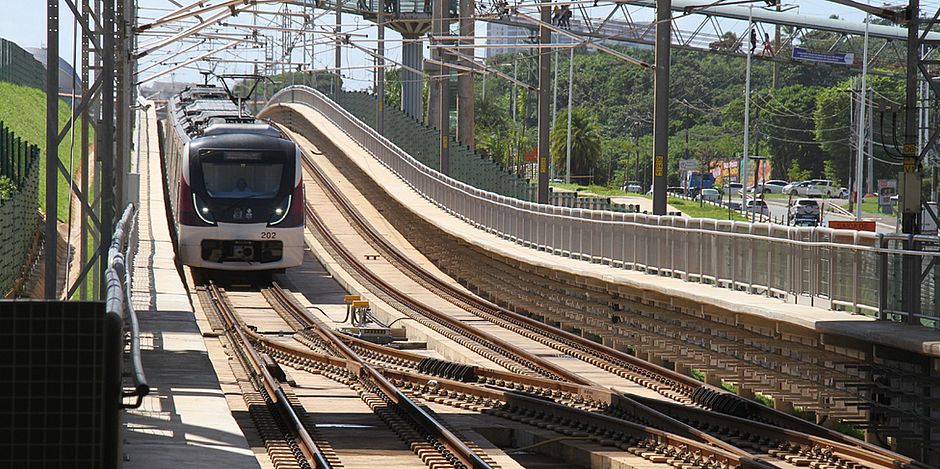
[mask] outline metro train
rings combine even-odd
[[[278,271],[302,264],[304,244],[304,197],[300,152],[296,145],[277,128],[246,113],[231,99],[226,89],[211,85],[197,85],[186,89],[171,99],[166,108],[167,116],[163,126],[163,166],[168,198],[171,204],[173,222],[177,235],[178,254],[183,264],[202,269],[232,271]]]

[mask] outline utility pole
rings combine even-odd
[[[746,67],[745,98],[744,123],[743,152],[743,156],[739,173],[742,185],[741,209],[746,210],[748,163],[749,158],[750,116],[750,95],[751,65],[754,45],[750,44],[747,50]],[[753,5],[749,4],[748,28],[747,30],[749,35],[754,33],[754,25],[752,19],[752,13]]]
[[[633,138],[635,154],[635,181],[641,181],[640,176],[640,154],[638,145],[639,131],[639,122],[635,121],[633,124]],[[642,190],[642,184],[641,187]]]
[[[868,154],[867,162],[868,166],[867,171],[868,176],[867,181],[867,188],[866,193],[873,193],[874,189],[873,140],[873,108],[872,110],[873,99],[870,99],[868,103],[867,124],[867,156]]]
[[[551,84],[551,51],[545,48],[539,48],[538,103],[537,123],[538,127],[537,186],[537,202],[541,204],[547,204],[549,197],[549,182],[548,163],[550,159],[549,149],[550,117],[550,104],[549,95]],[[541,10],[541,21],[539,42],[542,46],[551,43],[551,30],[544,25],[551,23],[551,3],[543,3]]]
[[[475,148],[475,141],[474,74],[465,72],[459,74],[457,80],[457,99],[458,123],[457,138],[460,143],[471,148]],[[460,44],[474,46],[475,26],[474,14],[475,8],[475,0],[459,0],[458,4],[460,12],[459,24],[460,36],[466,39],[460,40]],[[460,50],[473,58],[475,54],[474,48]],[[469,60],[461,59],[461,63],[468,68],[472,68],[472,64]]]
[[[434,84],[438,94],[437,107],[437,115],[438,119],[436,126],[439,131],[440,172],[445,175],[449,175],[449,133],[450,128],[449,115],[449,69],[441,66],[436,68],[437,77]],[[447,18],[449,15],[449,0],[434,0],[432,12],[432,33],[438,46],[447,44],[443,38],[450,33]],[[442,49],[438,49],[438,57],[441,63],[446,62],[447,56]]]
[[[88,150],[89,144],[89,130],[91,113],[86,109],[81,116],[80,140],[81,144],[80,156],[81,160],[81,179],[80,183],[82,194],[89,194],[89,154]],[[85,204],[80,204],[80,245],[79,249],[80,255],[80,265],[85,267],[89,258],[88,239],[90,229],[89,222],[89,214]],[[81,69],[82,97],[88,94],[90,71],[89,55],[90,51],[90,36],[83,32],[81,46]],[[82,0],[82,20],[85,24],[89,24],[90,12],[90,0]],[[80,287],[79,299],[84,300],[89,299],[88,281],[83,281]]]
[[[654,100],[653,135],[654,140],[653,157],[653,215],[666,215],[666,197],[668,158],[669,83],[670,52],[671,40],[671,0],[656,0],[656,33],[655,56]]]
[[[780,43],[780,38],[781,26],[777,23],[775,26],[775,34],[773,50],[774,59],[772,63],[772,88],[775,89],[779,87],[779,63],[776,59],[776,55],[779,53]],[[776,12],[781,12],[781,4],[782,0],[775,0]]]
[[[573,86],[574,48],[573,47],[569,49],[569,63],[568,96],[567,121],[567,133],[566,156],[566,173],[565,182],[570,184],[571,170],[571,155],[572,137],[571,133],[572,119]]]
[[[906,83],[906,98],[904,144],[902,149],[903,163],[903,170],[899,176],[900,183],[901,229],[903,234],[915,235],[919,233],[919,216],[922,204],[921,179],[917,157],[917,78],[920,71],[918,65],[920,56],[919,23],[919,0],[910,0],[908,11],[908,29]],[[906,255],[902,257],[902,311],[907,313],[908,322],[912,324],[919,322],[916,316],[920,313],[921,267],[921,260],[920,256]],[[904,248],[910,250],[918,250],[918,244],[912,240],[905,242]]]
[[[517,111],[518,105],[517,101],[518,99],[517,86],[515,82],[517,77],[518,61],[519,56],[514,54],[513,69],[513,77],[514,81],[511,88],[510,99],[511,112],[513,124],[513,129],[509,159],[511,164],[513,173],[518,173],[516,166],[517,157],[518,137]]]
[[[100,185],[101,197],[101,231],[100,241],[102,249],[110,247],[113,229],[115,211],[114,202],[113,166],[114,158],[114,99],[115,95],[114,84],[114,54],[107,52],[103,52],[101,61],[102,85],[100,97],[102,113],[102,119],[98,135],[100,139],[100,144],[96,146],[95,150],[101,161]],[[114,51],[115,24],[115,0],[103,0],[102,18],[103,34],[102,47],[104,51]],[[105,277],[107,268],[100,268],[100,298],[106,298],[107,281]],[[107,259],[107,255],[103,251],[101,259]]]
[[[552,117],[551,115],[552,123],[552,130],[555,126],[557,121],[557,103],[558,81],[558,49],[553,49],[553,63],[554,75],[552,83],[553,92],[552,109]],[[553,178],[557,177],[557,171],[553,157],[550,161],[550,169],[551,177]]]
[[[58,123],[58,66],[59,54],[58,50],[59,32],[59,0],[47,0],[47,40],[46,63],[46,159],[45,175],[46,199],[44,254],[44,297],[47,301],[56,299],[57,289],[57,194],[58,156],[58,145],[57,136],[59,132]]]
[[[377,100],[376,131],[380,134],[384,134],[384,118],[385,96],[385,60],[384,56],[385,50],[385,24],[384,2],[380,2],[382,3],[377,9],[377,51],[376,88]]]
[[[334,101],[338,101],[341,91],[341,81],[340,77],[341,69],[341,49],[342,39],[341,34],[342,28],[341,24],[342,16],[342,6],[343,0],[335,0],[335,10],[334,14],[335,18],[334,37],[335,41],[334,60],[334,65],[335,69],[332,81],[333,85],[333,97]]]
[[[860,221],[862,218],[862,196],[863,182],[865,123],[867,76],[868,48],[870,15],[866,15],[865,29],[863,51],[863,58],[858,109],[857,130],[856,159],[855,186],[856,220]]]

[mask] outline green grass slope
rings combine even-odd
[[[45,124],[46,96],[44,92],[38,89],[0,81],[0,120],[17,135],[40,148],[39,206],[45,212]],[[59,173],[58,189],[57,218],[63,221],[67,219],[68,212],[69,190],[68,180]],[[59,158],[65,166],[69,167],[70,147],[70,139],[67,135],[58,149]],[[75,174],[79,173],[80,147],[79,128],[76,128],[73,166]],[[58,119],[60,128],[68,121],[70,110],[68,102],[60,101]]]

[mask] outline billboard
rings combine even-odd
[[[817,62],[824,63],[844,65],[852,65],[854,62],[854,53],[837,53],[813,51],[795,46],[792,50],[792,58],[798,60]]]

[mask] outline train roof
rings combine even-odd
[[[240,112],[238,105],[231,100],[225,90],[220,87],[212,85],[198,85],[184,90],[172,98],[169,107],[172,111],[172,117],[181,132],[191,139],[203,136],[216,136],[234,134],[249,134],[266,137],[283,139],[287,137],[278,129],[264,122],[257,120],[252,116],[244,111]]]
[[[261,122],[247,123],[214,122],[205,128],[202,134],[204,136],[220,135],[240,133],[241,134],[253,134],[284,138],[284,135],[276,128],[266,123]]]

